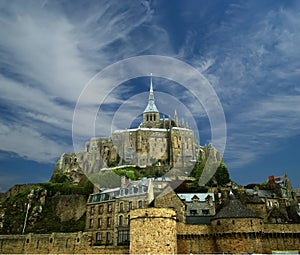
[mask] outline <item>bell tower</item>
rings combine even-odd
[[[159,112],[155,104],[154,99],[153,87],[152,80],[152,74],[151,72],[150,81],[150,89],[148,103],[143,113],[143,125],[141,126],[148,128],[159,128],[160,124],[160,117]]]

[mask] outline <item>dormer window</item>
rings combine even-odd
[[[197,214],[197,210],[193,209],[191,209],[190,212],[191,215],[196,215]]]

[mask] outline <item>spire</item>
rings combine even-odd
[[[145,112],[158,112],[157,108],[154,101],[153,85],[152,80],[152,72],[150,75],[150,88],[149,95],[148,104],[144,111]]]
[[[175,108],[174,114],[174,118],[175,126],[179,127],[178,126],[178,118],[177,113]]]

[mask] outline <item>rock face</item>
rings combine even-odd
[[[51,197],[48,200],[49,204],[51,204],[52,209],[55,214],[62,222],[72,220],[78,221],[85,213],[86,211],[86,204],[87,200],[85,195],[80,195],[76,194],[74,195],[59,195]]]
[[[54,192],[38,185],[23,185],[17,185],[17,187],[11,189],[5,199],[0,202],[0,234],[19,234],[31,232],[37,233],[41,233],[67,231],[73,231],[84,230],[85,215],[86,207],[87,195],[81,194],[74,194],[64,195],[59,192]]]

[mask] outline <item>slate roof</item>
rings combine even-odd
[[[205,200],[207,196],[211,196],[213,201],[215,200],[214,197],[214,193],[179,193],[177,194],[180,198],[180,199],[186,202],[191,202],[193,197],[196,196],[199,198],[199,201],[203,202],[207,201]],[[217,195],[220,197],[220,194]]]
[[[276,195],[273,191],[267,190],[258,190],[257,192],[259,197],[262,198],[279,198],[278,195]],[[255,191],[252,189],[245,189],[245,193],[248,195],[253,195]]]
[[[264,203],[261,198],[260,199],[258,195],[246,195],[245,200],[246,203],[253,204],[264,204]]]
[[[213,218],[213,219],[230,218],[261,218],[258,216],[252,211],[244,205],[242,204],[240,200],[236,199],[233,195],[231,195],[229,200],[228,201],[224,206]]]

